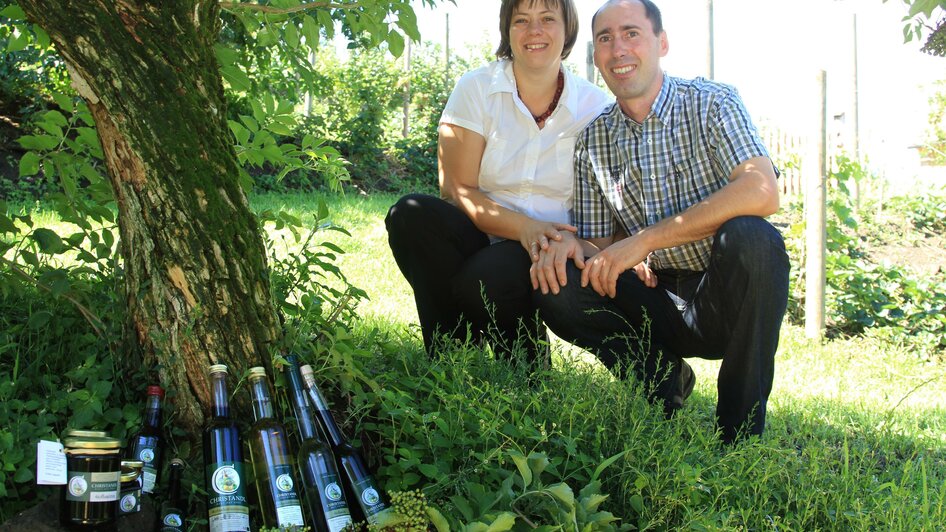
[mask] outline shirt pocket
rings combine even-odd
[[[574,168],[574,154],[577,137],[573,136],[569,137],[563,137],[556,141],[555,148],[557,167],[559,171],[572,175]]]

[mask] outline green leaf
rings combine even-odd
[[[236,66],[221,66],[221,74],[234,90],[243,92],[247,92],[251,89],[252,84],[249,78],[243,70]]]
[[[253,118],[249,116],[245,115],[240,115],[241,120],[251,132],[255,133],[259,131],[260,129],[259,123]]]
[[[17,35],[12,37],[7,44],[7,52],[17,52],[23,50],[29,44],[30,38],[29,34],[25,32],[22,32]]]
[[[51,44],[51,40],[47,32],[40,27],[34,24],[33,29],[36,39],[36,44],[38,48],[44,49],[48,48]]]
[[[512,529],[516,522],[516,518],[514,514],[509,512],[503,512],[489,525],[486,532],[504,532]]]
[[[31,471],[31,467],[24,465],[17,469],[17,471],[13,478],[14,482],[19,483],[24,483],[32,481],[34,478],[33,472]]]
[[[544,490],[549,493],[562,502],[567,505],[569,510],[574,508],[575,502],[574,493],[570,487],[563,483],[559,483],[548,487]]]
[[[528,488],[531,484],[533,480],[533,475],[531,470],[528,465],[528,461],[526,457],[522,455],[522,453],[517,450],[511,450],[508,454],[515,464],[523,480],[524,488]]]
[[[428,519],[438,532],[450,532],[450,528],[449,523],[439,510],[431,506],[428,506],[426,511]]]
[[[64,111],[68,113],[72,113],[74,109],[73,99],[70,97],[60,93],[53,93],[52,96],[53,99],[60,108]]]
[[[430,464],[420,464],[418,467],[419,471],[426,476],[431,479],[438,479],[442,477],[442,475],[436,465]]]
[[[630,503],[632,507],[638,514],[642,514],[644,510],[643,497],[639,494],[634,494],[630,499]]]
[[[402,35],[396,31],[392,30],[387,34],[387,40],[389,51],[396,57],[400,57],[404,50],[405,46],[405,41]]]
[[[42,120],[56,125],[63,128],[68,127],[68,122],[64,115],[58,111],[54,110],[51,110],[44,113]]]
[[[61,252],[63,249],[63,245],[59,235],[51,230],[43,228],[39,228],[34,230],[31,236],[38,243],[40,250],[46,253],[53,254]]]
[[[0,12],[0,16],[8,18],[14,21],[19,21],[26,20],[26,16],[24,11],[17,5],[13,4],[6,7]]]
[[[626,454],[630,450],[627,449],[614,455],[603,461],[595,470],[591,478],[592,482],[597,480],[602,472],[609,466]]]
[[[240,55],[236,50],[221,44],[216,44],[214,47],[216,57],[221,66],[231,66],[238,62]]]
[[[25,135],[17,139],[22,147],[28,150],[51,150],[55,148],[59,145],[59,139],[53,137],[49,135]]]
[[[267,127],[267,129],[274,133],[285,136],[292,136],[292,130],[288,127],[286,125],[275,122],[271,122]]]
[[[298,31],[294,23],[291,22],[286,25],[284,33],[284,38],[286,43],[290,48],[294,49],[298,49],[300,42],[300,36]]]
[[[39,170],[40,158],[36,152],[27,150],[21,158],[19,164],[19,176],[22,177],[31,176],[37,174]]]
[[[313,51],[318,46],[320,38],[320,31],[317,23],[310,15],[305,15],[303,18],[302,29],[302,33],[305,38],[307,44]]]

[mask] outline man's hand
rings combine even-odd
[[[633,268],[638,277],[649,287],[655,287],[657,281],[656,277],[644,261],[650,252],[640,244],[640,239],[630,236],[611,245],[587,260],[586,267],[582,270],[581,286],[586,287],[590,284],[597,294],[614,298],[616,294],[616,281],[621,274],[629,269]]]
[[[577,267],[582,270],[585,266],[584,253],[580,241],[571,233],[563,233],[561,240],[549,242],[548,247],[540,252],[538,260],[530,267],[530,273],[533,289],[540,289],[543,294],[551,293],[557,295],[561,286],[565,286],[567,282],[566,271],[566,264],[568,259],[573,259]]]
[[[521,244],[528,252],[534,264],[539,260],[540,253],[549,249],[550,242],[560,242],[563,238],[562,234],[572,234],[577,232],[577,228],[568,224],[549,222],[543,222],[530,219],[520,230],[519,240]]]

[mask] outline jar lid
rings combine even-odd
[[[160,386],[156,385],[151,385],[147,387],[147,396],[157,396],[164,399],[165,394],[164,390]]]
[[[264,367],[258,367],[254,367],[249,369],[249,373],[248,378],[257,378],[255,377],[266,378],[266,372]]]
[[[121,482],[128,482],[136,480],[142,473],[144,462],[140,460],[121,460]]]
[[[228,369],[226,365],[224,364],[214,364],[216,365],[211,365],[209,369],[209,373],[213,374],[214,373],[228,373]]]
[[[84,449],[109,450],[116,450],[120,448],[120,440],[108,437],[86,437],[74,436],[65,439],[63,443],[68,453],[69,450]]]
[[[68,438],[108,438],[108,435],[106,431],[77,429],[73,428],[68,428],[64,430],[62,437],[65,439]]]

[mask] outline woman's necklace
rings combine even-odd
[[[540,124],[550,117],[558,105],[564,86],[564,73],[560,70],[558,74],[557,83],[557,87],[551,103],[545,112],[540,115],[531,114],[536,124]],[[521,94],[517,92],[519,94],[520,100],[522,99]]]

